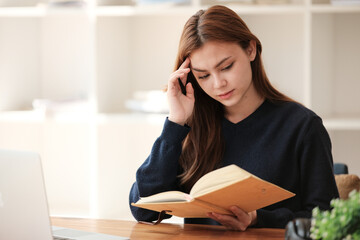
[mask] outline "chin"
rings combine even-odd
[[[219,101],[223,106],[227,107],[231,107],[237,104],[236,103],[236,102],[230,99],[231,100],[223,100]]]

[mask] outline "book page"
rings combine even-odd
[[[233,164],[228,166],[221,168],[215,170],[202,176],[194,185],[191,190],[190,195],[196,197],[232,184],[236,182],[247,178],[253,174],[248,172]]]
[[[171,202],[182,202],[191,201],[192,199],[192,197],[188,194],[178,191],[169,191],[160,193],[147,197],[141,197],[139,201],[137,202],[138,204],[147,203],[152,203]]]

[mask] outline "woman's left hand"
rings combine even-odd
[[[234,216],[227,215],[215,213],[214,212],[208,213],[208,216],[216,221],[217,221],[223,225],[229,230],[244,231],[250,226],[255,224],[257,219],[257,215],[256,211],[253,211],[248,213],[236,206],[233,206],[229,209],[233,212]]]

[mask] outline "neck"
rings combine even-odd
[[[264,101],[264,97],[260,96],[254,87],[252,83],[249,88],[242,98],[240,102],[237,105],[229,107],[225,107],[225,116],[230,122],[237,123],[243,120],[253,113]]]

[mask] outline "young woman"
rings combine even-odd
[[[139,198],[170,190],[178,190],[188,192],[196,181],[205,174],[219,167],[235,164],[257,176],[293,192],[296,196],[273,205],[248,213],[236,206],[230,207],[235,216],[223,215],[214,212],[208,213],[209,219],[185,219],[185,223],[222,224],[230,229],[243,231],[250,226],[284,228],[289,220],[298,217],[311,217],[311,210],[316,206],[328,210],[330,200],[339,196],[332,169],[331,142],[320,118],[315,113],[276,90],[270,83],[265,73],[261,58],[262,47],[260,41],[255,37],[237,14],[224,6],[213,6],[205,11],[201,10],[191,17],[185,25],[180,41],[175,71],[169,77],[167,93],[170,111],[161,134],[154,144],[151,154],[137,171],[136,180],[130,192],[130,202],[136,202]],[[131,210],[135,218],[140,221],[152,221],[157,219],[159,213],[131,206]]]

